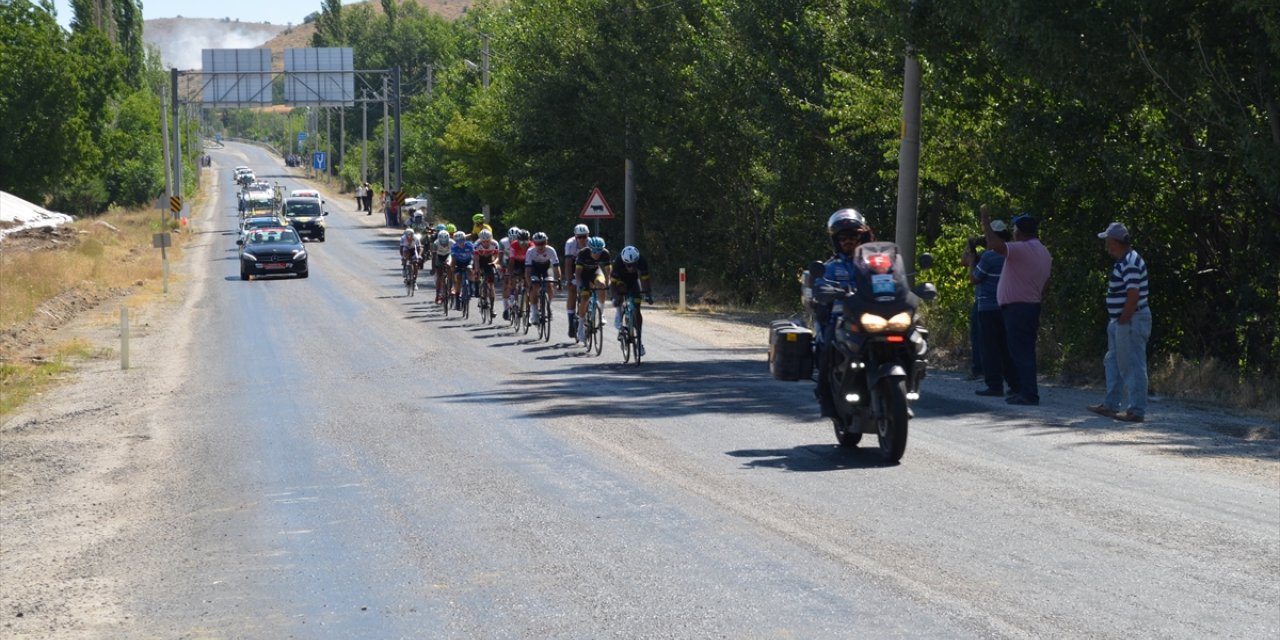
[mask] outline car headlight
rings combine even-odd
[[[307,254],[306,250],[301,249],[293,251],[293,258],[295,261],[305,259],[307,258]]]
[[[912,320],[912,316],[910,312],[903,311],[890,318],[887,323],[889,329],[895,331],[905,331],[911,326]]]
[[[887,321],[880,316],[868,313],[863,313],[859,320],[864,329],[871,333],[875,333],[883,331],[887,325]]]
[[[241,259],[252,261],[256,261],[258,259],[253,254],[246,251],[241,253]]]

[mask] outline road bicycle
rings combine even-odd
[[[552,278],[531,278],[531,282],[537,282],[541,284],[537,302],[537,308],[539,317],[538,326],[538,334],[537,339],[543,341],[548,341],[550,337],[552,324],[550,295],[549,288],[554,285]]]
[[[496,316],[495,307],[495,302],[496,284],[493,270],[486,271],[482,266],[482,271],[485,271],[483,278],[483,282],[480,286],[480,293],[477,305],[481,313],[481,320],[482,324],[492,324]]]
[[[528,293],[528,288],[523,280],[517,282],[516,287],[516,303],[511,311],[512,315],[513,325],[516,333],[523,333],[527,334],[531,325],[530,320],[530,303]]]
[[[457,297],[454,291],[453,282],[453,278],[452,267],[443,274],[444,285],[445,287],[442,299],[444,316],[448,316],[450,312],[456,305]]]
[[[603,346],[603,335],[604,329],[602,319],[603,311],[598,287],[591,287],[585,318],[579,320],[585,323],[584,336],[585,352],[589,353],[594,349],[596,356],[601,354]]]
[[[416,259],[403,260],[402,268],[403,278],[406,289],[406,297],[414,297],[417,287],[417,281],[419,273],[418,264]]]
[[[635,300],[635,296],[625,295],[623,304],[622,317],[622,324],[618,334],[618,339],[622,352],[624,364],[628,362],[633,358],[636,365],[640,365],[642,354],[642,344],[636,327],[635,316],[637,310]]]
[[[455,273],[455,278],[458,282],[458,290],[457,301],[458,309],[463,319],[468,319],[470,310],[470,301],[472,294],[471,288],[472,284],[470,279],[466,271],[460,270]]]

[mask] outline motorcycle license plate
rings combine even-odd
[[[265,263],[262,268],[269,269],[284,269],[288,267],[288,263]]]

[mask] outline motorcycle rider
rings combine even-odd
[[[862,215],[853,208],[845,208],[832,213],[828,220],[827,228],[835,254],[825,262],[823,275],[815,279],[813,285],[813,299],[819,306],[815,316],[819,340],[817,385],[815,391],[823,417],[835,417],[835,411],[829,367],[832,356],[834,332],[842,313],[842,300],[853,287],[856,269],[853,259],[857,247],[875,240],[873,233]]]

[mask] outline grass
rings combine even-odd
[[[128,210],[113,209],[100,216],[78,220],[67,226],[75,235],[57,235],[60,244],[45,243],[38,248],[21,248],[22,240],[7,239],[0,247],[0,330],[18,327],[40,332],[39,322],[30,324],[44,304],[62,296],[66,304],[44,309],[57,319],[50,328],[88,311],[111,291],[130,290],[130,306],[149,304],[162,290],[163,266],[160,251],[152,247],[153,234],[172,229],[151,209]],[[0,353],[0,416],[9,414],[62,377],[78,361],[112,357],[112,349],[96,347],[84,339],[74,339],[34,354]],[[181,259],[183,239],[175,234],[173,246],[167,249],[171,264]]]
[[[163,228],[154,210],[113,210],[97,218],[79,220],[68,226],[77,233],[72,249],[5,250],[0,244],[0,327],[19,325],[31,319],[41,304],[67,291],[80,287],[107,289],[135,287],[159,282],[162,276],[162,262],[159,250],[152,248],[152,236]],[[171,262],[181,258],[180,245],[168,249]]]

